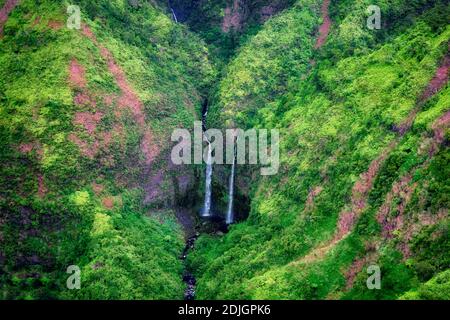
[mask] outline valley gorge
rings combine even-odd
[[[381,28],[367,28],[371,1],[287,0],[149,1],[145,0],[73,1],[81,12],[80,28],[69,28],[66,1],[0,1],[0,163],[0,295],[3,299],[122,300],[136,299],[163,300],[267,300],[337,300],[450,299],[450,155],[449,151],[450,97],[448,84],[450,53],[449,4],[445,1],[380,1]],[[218,164],[217,137],[208,136],[209,129],[224,133],[230,129],[279,131],[279,169],[274,175],[261,175],[263,163],[251,164],[251,138],[233,138],[232,157]],[[186,130],[195,153],[195,123],[201,123],[202,162],[173,163],[174,130]],[[381,290],[369,290],[366,284],[368,270],[372,265],[381,269]],[[81,290],[67,289],[68,266],[77,266],[81,274]],[[245,163],[239,162],[238,142],[246,146]]]

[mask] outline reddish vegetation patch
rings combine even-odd
[[[98,184],[94,182],[92,184],[92,188],[96,195],[99,195],[102,191],[103,193],[104,187],[102,184]]]
[[[35,151],[39,159],[41,157],[43,152],[41,146],[39,142],[30,142],[28,143],[23,143],[19,145],[17,149],[20,153],[24,154],[28,154],[34,151]]]
[[[56,31],[61,29],[64,25],[64,23],[60,21],[50,20],[47,25],[48,25],[49,28]]]
[[[118,123],[113,125],[112,133],[114,136],[116,140],[121,140],[119,141],[124,142],[124,129],[122,124]]]
[[[330,0],[323,0],[322,6],[321,9],[322,14],[323,22],[319,29],[319,36],[316,42],[315,47],[317,49],[319,48],[325,43],[329,33],[331,25],[331,20],[329,16],[329,8]]]
[[[376,247],[376,243],[368,243],[366,246],[366,250],[369,252],[365,256],[354,260],[352,264],[349,268],[345,273],[346,283],[346,291],[350,290],[353,286],[356,277],[359,273],[363,271],[364,267],[370,265],[368,264],[374,263],[377,257]]]
[[[103,97],[105,105],[109,106],[113,106],[112,105],[116,99],[116,96],[114,95],[106,95]]]
[[[84,112],[80,112],[75,115],[74,124],[83,126],[89,134],[93,134],[95,131],[98,124],[101,120],[103,117],[103,113],[99,112],[92,114],[93,113]]]
[[[419,232],[422,226],[434,224],[448,216],[448,213],[443,210],[438,214],[422,213],[416,216],[417,220],[413,217],[404,215],[405,211],[407,205],[411,199],[413,193],[417,186],[416,182],[411,185],[412,175],[408,174],[393,185],[391,191],[387,194],[386,198],[377,215],[377,220],[382,227],[382,236],[386,239],[392,239],[395,231],[402,231],[403,238],[399,239],[398,248],[403,254],[404,258],[408,258],[411,254],[409,243],[415,234]],[[450,110],[434,122],[432,126],[434,133],[434,138],[429,153],[429,157],[425,163],[420,166],[423,169],[429,165],[430,161],[439,149],[440,144],[444,143],[444,130],[450,126]],[[394,200],[397,204],[394,207]]]
[[[82,27],[82,31],[83,35],[84,35],[90,39],[97,44],[96,41],[97,43],[97,41],[94,34],[93,33],[87,25],[83,24]]]
[[[42,198],[47,194],[48,190],[45,185],[44,178],[40,173],[37,178],[38,178],[38,196]]]
[[[148,204],[157,199],[163,194],[161,187],[164,180],[164,171],[161,170],[154,175],[153,175],[148,183],[145,188],[145,192],[146,196],[144,200],[144,203]]]
[[[435,94],[447,83],[449,74],[448,73],[450,65],[450,56],[446,55],[441,65],[437,70],[434,77],[429,83],[423,94],[422,93],[421,101],[425,101]]]
[[[41,22],[42,18],[39,16],[37,17],[36,17],[32,23],[32,25],[33,27],[37,25]]]
[[[395,132],[396,131],[402,136],[410,129],[415,119],[418,112],[418,108],[415,108],[408,116],[398,127],[394,128]]]
[[[391,191],[387,194],[386,199],[384,203],[379,210],[377,214],[377,220],[382,227],[382,236],[385,238],[392,238],[394,231],[399,230],[403,225],[403,214],[405,209],[411,198],[413,192],[415,188],[415,185],[409,186],[412,179],[411,175],[407,175],[394,184]],[[399,203],[396,207],[392,208],[393,202],[396,199],[400,199]],[[392,210],[393,209],[396,214],[394,215],[391,214]]]
[[[434,225],[445,219],[448,219],[448,209],[441,209],[439,212],[434,214],[426,213],[419,214],[418,221],[415,221],[411,218],[405,221],[402,231],[404,235],[399,244],[398,245],[398,249],[402,252],[405,259],[409,258],[411,255],[411,250],[409,244],[412,239],[413,239],[414,235],[418,234],[423,227],[426,226]]]
[[[229,7],[225,8],[224,13],[224,18],[222,24],[222,30],[223,32],[228,33],[231,29],[238,30],[242,27],[242,22],[243,18],[240,12],[240,1],[238,0],[234,0],[232,9]]]
[[[125,74],[121,67],[116,63],[112,54],[106,47],[100,45],[94,34],[87,25],[82,25],[82,33],[92,41],[100,50],[101,55],[106,61],[109,70],[114,77],[118,86],[121,90],[121,94],[118,98],[118,107],[123,108],[128,107],[132,112],[135,120],[144,134],[141,144],[141,149],[145,156],[147,165],[151,163],[159,153],[159,149],[156,144],[152,144],[153,140],[150,131],[147,127],[145,122],[144,107],[142,103],[128,82]],[[109,96],[104,99],[106,103],[113,101],[114,97],[113,96]]]
[[[76,59],[72,59],[69,68],[69,81],[72,86],[80,88],[85,88],[87,84],[87,82],[85,76],[85,70],[83,66],[78,63]]]
[[[118,103],[119,107],[129,107],[132,111],[136,121],[141,126],[145,126],[145,118],[143,112],[143,104],[139,99],[134,91],[128,83],[124,71],[117,64],[114,59],[111,53],[106,47],[100,46],[100,51],[102,56],[107,62],[108,68],[114,77],[118,86],[121,90],[122,94],[119,98]],[[95,39],[93,35],[91,31],[91,39]],[[97,40],[93,41],[98,45]]]
[[[82,155],[92,159],[97,155],[100,149],[106,149],[112,142],[112,132],[105,132],[99,133],[94,136],[97,126],[105,115],[101,112],[97,112],[93,113],[89,112],[77,112],[73,121],[75,125],[81,125],[86,131],[90,135],[96,140],[92,143],[89,143],[80,139],[77,135],[73,134],[69,135],[69,140],[76,144],[80,149]],[[87,88],[87,83],[85,75],[85,69],[73,58],[69,67],[70,70],[69,81],[72,86],[82,90],[74,97],[74,104],[81,106],[87,106],[95,108],[97,106],[95,97],[91,94]],[[111,105],[113,100],[112,96],[108,96],[106,100],[111,99]],[[108,163],[112,164],[113,160],[109,158]]]
[[[22,143],[19,147],[19,152],[20,152],[24,154],[30,153],[34,148],[34,144],[32,143]]]
[[[103,132],[101,135],[102,144],[101,145],[102,148],[105,149],[111,144],[112,140],[112,133],[110,132]]]
[[[99,143],[96,141],[91,145],[88,143],[82,140],[74,134],[73,133],[69,135],[69,140],[78,146],[82,155],[92,160],[98,152],[99,147]]]
[[[100,150],[107,150],[110,145],[111,145],[112,141],[112,132],[101,132],[96,135],[94,142],[90,143],[82,140],[78,136],[73,133],[69,135],[69,140],[78,146],[82,155],[92,160],[98,155]],[[112,164],[112,159],[109,164]]]
[[[5,4],[4,5],[0,10],[0,37],[3,33],[3,29],[4,25],[8,19],[9,15],[14,8],[19,4],[19,0],[6,0]]]
[[[429,83],[419,99],[418,105],[409,115],[403,123],[399,125],[396,129],[401,135],[403,135],[408,131],[412,125],[415,118],[420,108],[426,101],[440,90],[448,81],[448,72],[450,65],[450,56],[446,55],[441,65],[437,70],[434,77]]]
[[[113,209],[114,207],[114,199],[111,197],[105,197],[107,198],[103,198],[102,201],[103,206],[108,209]]]
[[[364,211],[367,205],[367,199],[369,192],[373,186],[373,182],[382,164],[385,160],[392,149],[396,146],[397,142],[393,141],[382,153],[379,157],[372,161],[367,171],[361,175],[361,177],[359,181],[355,183],[352,191],[351,202],[351,207],[350,211],[345,211],[341,213],[338,224],[338,230],[335,236],[335,240],[339,241],[349,233],[362,212]]]
[[[118,85],[122,92],[122,94],[119,98],[118,103],[119,107],[129,107],[132,111],[136,121],[140,126],[145,126],[145,118],[143,112],[143,105],[133,90],[129,85],[126,80],[125,75],[122,69],[114,62],[110,53],[107,50],[105,54],[104,53],[103,57],[108,60],[108,68],[115,78]]]
[[[310,191],[307,198],[305,209],[310,209],[312,208],[314,204],[314,200],[323,190],[324,189],[320,186],[317,186],[310,190]]]
[[[367,262],[367,257],[362,257],[364,258],[357,259],[354,261],[348,270],[345,275],[346,279],[346,290],[350,290],[353,285],[354,281],[356,277],[363,269]]]
[[[277,8],[272,5],[268,5],[261,8],[261,21],[263,22],[269,19],[277,10]]]
[[[411,250],[409,244],[415,234],[419,233],[423,226],[433,225],[448,217],[448,213],[446,209],[442,210],[437,214],[431,214],[427,212],[412,216],[405,215],[405,210],[407,205],[411,199],[413,193],[417,186],[417,183],[411,184],[412,176],[409,174],[393,185],[377,215],[377,220],[382,227],[382,234],[383,238],[388,240],[393,238],[396,231],[401,231],[402,237],[398,239],[397,247],[406,259],[411,256]],[[396,206],[393,205],[396,199],[400,200]],[[428,162],[421,166],[423,167],[427,166]]]
[[[96,107],[96,103],[95,99],[85,92],[80,92],[75,96],[74,101],[75,104],[81,106],[91,106]]]
[[[439,147],[439,145],[443,143],[445,139],[445,132],[446,128],[448,128],[450,124],[450,111],[446,113],[440,118],[433,123],[432,128],[434,132],[433,142],[429,152],[429,156],[432,157],[438,151]]]
[[[153,142],[152,136],[148,128],[144,134],[141,144],[141,151],[142,151],[144,155],[146,160],[145,160],[147,165],[151,164],[155,157],[159,152],[156,143]]]

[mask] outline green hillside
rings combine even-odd
[[[450,299],[450,151],[450,90],[447,82],[450,63],[450,5],[444,0],[351,1],[317,0],[222,0],[218,1],[76,0],[0,0],[0,299],[182,299],[186,286],[182,277],[188,272],[196,277],[195,299]],[[209,128],[276,129],[280,132],[280,170],[273,176],[260,176],[258,166],[237,165],[235,194],[238,222],[224,228],[199,218],[205,186],[205,165],[175,166],[171,161],[171,134],[176,127],[192,130],[194,121],[201,119],[205,101],[209,101],[206,123]],[[226,208],[230,165],[215,165],[213,172],[213,200],[216,210]],[[68,269],[73,264],[81,269],[81,290],[67,290]],[[375,4],[381,8],[381,29],[367,28],[368,6]],[[367,289],[368,267],[375,265],[381,269],[381,290]],[[81,28],[68,28],[69,5],[80,6]],[[186,239],[197,231],[200,235],[185,261],[180,260]]]
[[[122,298],[183,298],[182,265],[177,258],[183,247],[182,231],[175,218],[172,203],[177,201],[173,182],[184,176],[193,181],[193,170],[177,171],[169,167],[170,135],[173,128],[190,127],[195,118],[207,83],[215,74],[208,61],[208,50],[200,39],[183,26],[174,24],[162,11],[141,0],[136,8],[123,1],[77,1],[82,13],[82,30],[69,30],[66,25],[68,1],[22,1],[9,15],[0,44],[0,131],[1,137],[0,208],[2,215],[2,271],[0,275],[2,296],[6,298]],[[80,265],[86,287],[81,292],[66,294],[66,268],[70,265]]]
[[[281,168],[277,176],[252,180],[243,192],[249,192],[251,211],[248,220],[231,227],[231,231],[223,238],[204,236],[197,243],[197,248],[191,258],[191,266],[198,276],[198,294],[200,298],[289,299],[361,298],[368,299],[395,299],[401,294],[449,268],[449,183],[447,138],[450,104],[450,97],[447,85],[430,98],[422,96],[448,51],[450,29],[442,22],[448,14],[448,7],[423,3],[412,9],[407,1],[393,5],[388,1],[384,4],[395,24],[389,25],[389,32],[372,31],[357,23],[364,20],[366,4],[360,4],[359,10],[348,11],[342,2],[331,6],[332,20],[341,22],[333,26],[326,45],[315,52],[313,34],[319,7],[315,1],[299,1],[295,7],[268,22],[257,35],[241,48],[218,86],[214,107],[221,120],[215,123],[236,123],[242,127],[278,128],[281,136]],[[381,290],[367,290],[365,283],[367,277],[366,268],[371,264],[379,264],[383,277]],[[412,114],[415,118],[403,133],[400,129]],[[400,20],[405,14],[413,23]],[[445,298],[449,294],[442,290],[440,298]]]

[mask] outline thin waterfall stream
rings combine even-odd
[[[194,275],[190,272],[186,270],[185,271],[183,275],[183,281],[186,285],[186,288],[184,294],[184,299],[187,300],[194,300],[195,296],[196,279]],[[181,256],[180,259],[183,260],[186,269],[186,260],[188,252],[194,248],[195,241],[197,240],[199,234],[197,232],[196,234],[190,237],[186,240],[186,244]]]
[[[173,19],[175,23],[178,23],[178,20],[175,12],[173,8],[170,0],[168,0],[168,5],[171,11]]]
[[[204,205],[201,214],[202,217],[211,217],[211,207],[212,189],[211,185],[212,181],[212,160],[211,162],[212,154],[211,144],[210,142],[204,133],[206,132],[206,119],[208,112],[208,102],[206,98],[202,106],[202,130],[208,144],[208,150],[206,174],[205,187],[205,194]],[[196,241],[200,233],[196,232],[195,235],[191,236],[186,240],[186,244],[184,249],[180,258],[183,262],[185,266],[185,269],[182,280],[186,284],[186,288],[184,294],[184,300],[195,300],[196,277],[187,269],[186,262],[187,256],[190,250],[194,248],[195,241]]]
[[[233,160],[230,177],[229,180],[229,187],[228,204],[226,216],[226,224],[228,225],[233,223],[234,221],[233,203],[234,199],[234,184],[235,174],[236,156],[236,152],[234,144],[233,146]]]
[[[205,189],[203,206],[200,212],[200,218],[217,218],[216,215],[212,211],[212,178],[213,172],[212,149],[211,142],[206,134],[207,129],[206,124],[206,119],[208,112],[208,101],[205,99],[202,106],[202,124],[203,138],[207,145],[206,165],[205,176]],[[195,296],[196,280],[195,276],[188,269],[186,261],[189,251],[193,250],[195,242],[200,234],[199,232],[195,232],[195,234],[187,238],[185,247],[181,255],[180,259],[183,260],[185,267],[185,271],[183,275],[183,281],[186,285],[184,296],[185,300],[194,300]],[[233,157],[230,176],[228,182],[228,199],[227,210],[225,216],[225,223],[227,226],[235,222],[234,205],[234,193],[236,169],[236,139],[233,142]],[[228,230],[226,226],[224,230]]]
[[[208,152],[206,164],[205,193],[204,205],[202,213],[202,217],[210,217],[211,215],[211,208],[212,186],[211,187],[212,180],[212,170],[213,172],[212,163],[212,154],[211,143],[207,139],[208,145]]]
[[[212,152],[211,143],[205,133],[207,131],[206,124],[206,119],[208,112],[208,102],[206,98],[202,106],[202,125],[203,135],[206,140],[208,144],[208,150],[206,163],[205,182],[205,192],[204,205],[201,214],[202,217],[211,217],[211,211],[212,189],[212,174],[213,170],[212,161]]]

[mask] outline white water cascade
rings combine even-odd
[[[234,221],[233,203],[234,193],[234,184],[235,174],[236,156],[234,152],[233,156],[233,160],[230,178],[229,179],[229,190],[228,207],[226,217],[226,224],[232,224]]]
[[[173,20],[176,22],[174,23],[178,23],[178,21],[177,17],[173,8],[170,0],[168,0],[168,6],[170,9],[172,14]]]
[[[173,18],[176,24],[177,22],[178,24],[178,20],[176,16],[175,12],[173,8],[170,8],[173,16]]]
[[[211,144],[208,140],[208,154],[206,164],[207,166],[206,171],[205,192],[205,197],[203,210],[202,215],[204,217],[210,217],[211,215],[211,207],[212,189],[211,185],[212,181],[212,170],[213,172],[212,163],[212,151]]]

